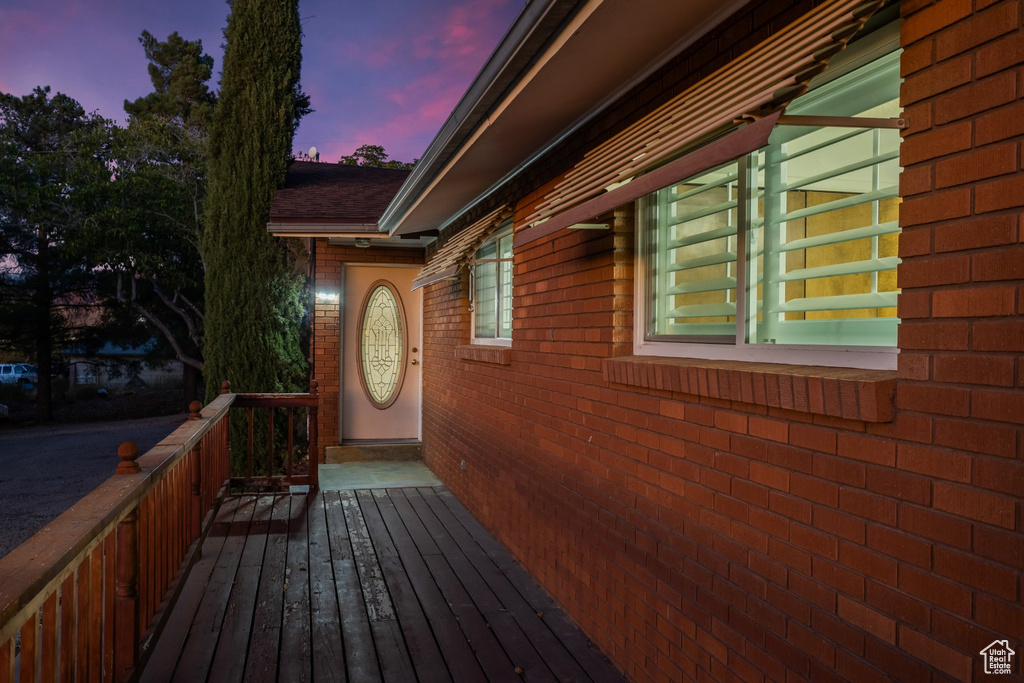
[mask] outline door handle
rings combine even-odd
[[[412,365],[418,365],[419,363],[420,362],[416,359],[413,359],[411,362]]]

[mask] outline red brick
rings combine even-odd
[[[860,603],[855,602],[844,596],[838,596],[837,613],[839,617],[858,626],[878,638],[891,644],[895,644],[896,630],[896,622],[891,618]]]
[[[972,339],[972,348],[978,351],[995,351],[1018,352],[1024,351],[1024,321],[1016,320],[995,320],[991,321],[978,321],[971,324]]]
[[[1018,219],[1016,215],[1005,215],[952,223],[934,227],[934,243],[936,252],[949,252],[1012,244],[1017,241],[1017,227]]]
[[[972,394],[971,417],[1020,424],[1024,424],[1024,393],[1013,391],[975,389]]]
[[[842,512],[827,507],[815,506],[813,510],[813,527],[829,534],[861,544],[865,543],[865,530],[866,526],[864,522]]]
[[[1004,567],[979,559],[972,555],[954,550],[935,546],[933,566],[937,574],[983,591],[987,594],[1010,600],[1017,599],[1017,586],[1019,578],[1017,573]]]
[[[788,434],[789,426],[787,422],[780,420],[773,420],[752,416],[748,420],[748,431],[750,435],[780,442],[786,442],[788,439]]]
[[[814,454],[812,463],[814,476],[852,486],[863,486],[866,477],[864,464],[852,462],[847,459],[820,454]]]
[[[895,444],[889,440],[841,432],[838,436],[838,455],[845,457],[881,465],[894,466],[896,459],[896,453]]]
[[[836,431],[793,422],[790,426],[790,442],[794,445],[822,453],[835,454],[837,445]]]
[[[1017,171],[1019,164],[1017,143],[1005,143],[1000,145],[984,147],[967,153],[943,159],[935,165],[935,188],[941,189],[974,182]]]
[[[1024,462],[1017,460],[999,460],[992,458],[980,458],[976,457],[971,460],[972,470],[972,484],[977,487],[1020,497],[1024,490]]]
[[[867,525],[867,545],[871,549],[897,559],[906,564],[911,564],[930,570],[932,544],[900,531],[877,525]]]
[[[747,416],[743,414],[720,410],[715,412],[715,426],[719,429],[742,434],[747,433]]]
[[[977,554],[1013,568],[1024,567],[1024,535],[1017,532],[1000,530],[985,526],[976,525],[973,531],[973,543],[972,550]]]
[[[936,419],[935,424],[934,441],[936,445],[959,449],[965,451],[991,454],[1011,458],[1015,457],[1017,437],[1014,427],[997,425],[987,422],[947,419]]]
[[[934,59],[934,41],[928,40],[906,47],[900,59],[900,71],[901,77],[906,77],[931,65]]]
[[[978,116],[975,121],[975,144],[979,147],[995,141],[1006,139],[1024,134],[1024,102],[1017,102]],[[963,140],[957,140],[958,146]],[[966,125],[965,122],[957,125]],[[961,150],[968,147],[960,147]]]
[[[916,164],[936,158],[967,150],[972,147],[972,130],[970,122],[961,122],[923,132],[917,132],[905,138],[900,147],[900,159],[901,165],[908,168]],[[915,125],[915,120],[910,118],[911,126]],[[907,221],[902,221],[901,225],[910,225]],[[992,139],[1004,139],[1008,135]],[[901,217],[905,210],[901,208]],[[998,122],[993,121],[993,127]],[[1023,130],[1024,124],[1020,124]]]
[[[897,506],[894,501],[868,492],[844,487],[840,489],[840,501],[839,510],[864,518],[892,526],[896,526],[897,514]]]
[[[898,632],[900,647],[919,659],[947,673],[955,680],[965,681],[971,678],[972,659],[966,655],[956,651],[917,631],[901,625]]]
[[[1013,498],[969,488],[936,482],[933,491],[935,508],[968,518],[1009,529],[1013,529],[1015,524],[1015,502]]]
[[[1017,32],[978,49],[975,56],[975,71],[976,77],[981,77],[1024,63],[1024,33]],[[1007,7],[1015,6],[1010,3],[1006,3]]]
[[[1024,178],[1017,174],[975,186],[974,208],[977,213],[982,213],[1024,206]],[[948,210],[956,210],[951,206]]]
[[[750,479],[753,481],[769,487],[785,491],[789,491],[789,473],[780,468],[756,462],[750,463]]]
[[[971,396],[968,390],[960,388],[918,383],[902,382],[898,385],[897,398],[897,408],[927,413],[963,417],[968,417],[970,410],[970,404]]]
[[[958,21],[970,15],[972,11],[972,4],[970,0],[942,0],[920,11],[907,16],[901,26],[901,45],[909,45]],[[907,12],[908,8],[904,7],[902,11]]]
[[[932,292],[925,290],[904,289],[898,294],[897,307],[898,316],[903,320],[922,319],[930,319],[932,316]]]
[[[939,125],[967,118],[976,113],[990,110],[1014,100],[1017,94],[1016,72],[1004,72],[961,87],[954,91],[940,96],[934,101],[934,122]],[[967,170],[968,174],[984,171],[969,161],[974,168]],[[938,169],[936,169],[936,177],[938,182]]]
[[[1000,386],[1013,386],[1015,359],[1011,356],[996,356],[992,354],[957,354],[953,355],[936,355],[934,359],[934,381],[955,383]]]
[[[857,572],[874,581],[883,582],[891,586],[897,586],[897,573],[898,563],[890,558],[866,548],[863,543],[840,542],[839,549],[839,559],[841,564]]]
[[[929,191],[934,188],[933,173],[933,166],[929,165],[922,165],[906,169],[900,174],[899,183],[899,195],[904,198]],[[900,238],[900,251],[904,249],[903,242],[908,233],[904,233]],[[928,253],[927,251],[917,253]]]
[[[929,505],[931,501],[931,479],[923,476],[897,471],[887,468],[868,468],[866,485],[868,490],[888,498],[925,505]]]
[[[993,251],[988,251],[975,254],[972,258],[972,272],[974,281],[991,281],[1017,279],[1024,279],[1024,247],[1016,246]],[[1021,190],[1024,191],[1023,184]]]
[[[908,566],[901,566],[899,570],[899,588],[908,594],[940,608],[945,609],[962,616],[970,616],[972,600],[971,590],[934,575],[932,572],[924,572]]]
[[[908,76],[902,83],[900,91],[900,101],[903,106],[911,105],[925,99],[950,90],[969,82],[972,77],[972,61],[970,55],[962,55],[930,68]]]
[[[898,285],[902,288],[907,288],[964,283],[970,280],[970,257],[958,254],[950,256],[919,258],[909,259],[900,264],[897,274]]]
[[[979,593],[976,597],[976,607],[975,618],[978,623],[1000,633],[1024,633],[1024,607],[1017,603],[1002,601]]]
[[[925,381],[931,378],[931,355],[923,353],[911,353],[906,351],[902,351],[897,358],[898,364],[897,376],[901,379],[908,379],[912,380]],[[926,293],[924,293],[929,300],[930,296]]]
[[[994,7],[983,12],[977,12],[967,20],[957,25],[954,30],[944,31],[935,37],[935,60],[940,61],[966,52],[975,47],[1016,29],[1018,25],[1018,8],[1016,3],[1001,2]]]
[[[900,325],[898,329],[898,344],[900,349],[916,350],[921,349],[944,350],[967,350],[970,336],[970,325],[966,322],[940,322],[913,320],[909,320]]]
[[[954,451],[930,447],[907,444],[900,444],[898,449],[897,462],[899,469],[942,479],[967,483],[971,482],[971,461],[969,457]]]

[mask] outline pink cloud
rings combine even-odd
[[[400,63],[402,43],[396,38],[382,40],[376,39],[371,41],[355,42],[344,42],[339,49],[339,56],[345,62],[360,64],[375,70],[380,70]]]

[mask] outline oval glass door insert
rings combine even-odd
[[[404,376],[405,360],[405,327],[404,313],[398,293],[390,282],[380,280],[371,285],[363,304],[361,319],[360,364],[361,370],[360,379],[368,399],[377,409],[385,409],[395,401],[399,394]]]

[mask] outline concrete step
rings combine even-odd
[[[420,441],[414,442],[353,444],[325,447],[325,464],[337,464],[354,462],[407,461],[422,461],[422,445]]]

